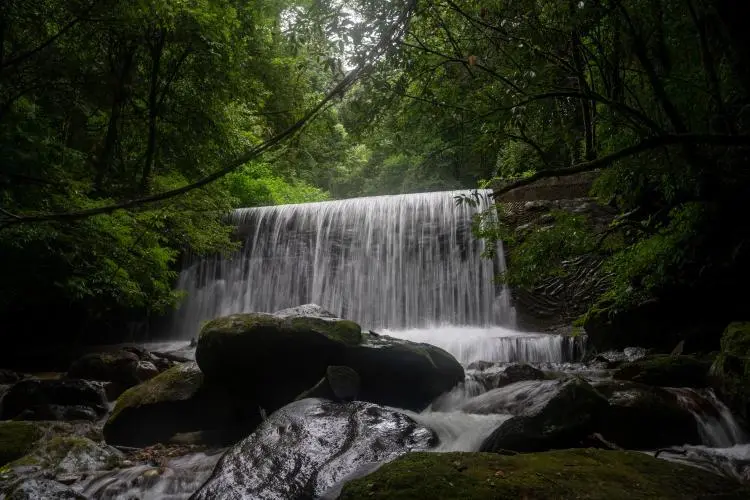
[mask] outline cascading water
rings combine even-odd
[[[514,318],[505,289],[494,284],[494,277],[505,270],[502,248],[494,260],[482,258],[486,246],[471,234],[473,216],[490,207],[489,191],[481,192],[477,205],[455,203],[455,196],[470,194],[466,191],[384,196],[305,204],[241,209],[234,212],[233,221],[245,238],[243,249],[230,257],[217,257],[189,262],[180,275],[178,288],[187,292],[187,299],[176,316],[174,329],[183,339],[193,336],[203,321],[232,313],[256,311],[270,312],[307,303],[315,303],[340,316],[357,321],[367,328],[407,329],[445,324],[485,326],[514,324]]]

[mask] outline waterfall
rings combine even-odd
[[[477,205],[456,203],[455,195],[468,195],[471,191],[441,192],[360,198],[328,202],[240,209],[235,211],[232,219],[245,239],[241,250],[230,256],[188,260],[179,278],[178,288],[188,294],[174,321],[175,335],[184,338],[194,336],[203,321],[227,314],[256,311],[269,312],[306,303],[316,303],[339,316],[354,320],[368,328],[406,329],[444,324],[485,326],[503,324],[513,326],[514,320],[507,291],[494,283],[494,277],[505,270],[502,247],[496,248],[495,260],[482,257],[488,248],[470,232],[474,215],[491,207],[488,190],[480,192]]]

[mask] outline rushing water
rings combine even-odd
[[[486,326],[503,324],[512,325],[514,320],[507,293],[493,279],[504,270],[503,252],[499,247],[494,260],[481,257],[488,248],[470,232],[474,215],[490,207],[488,197],[481,196],[477,206],[455,203],[455,196],[467,192],[442,192],[360,198],[338,201],[242,209],[235,211],[233,218],[245,240],[242,250],[232,256],[189,260],[179,279],[178,288],[187,292],[186,301],[176,315],[173,328],[177,337],[190,338],[205,319],[238,312],[270,312],[307,303],[315,303],[341,317],[354,320],[371,329],[405,329],[444,324]]]

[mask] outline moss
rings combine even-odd
[[[748,492],[733,482],[705,471],[656,459],[642,453],[585,449],[577,449],[507,456],[488,453],[412,453],[383,466],[373,474],[353,481],[345,486],[340,497],[342,500],[363,498],[396,500],[428,498],[432,500],[463,499],[608,499],[688,499],[707,495],[738,494],[737,498]]]
[[[281,324],[282,320],[272,315],[263,313],[252,313],[248,314],[236,314],[224,317],[220,317],[207,322],[203,327],[198,337],[202,338],[210,336],[215,332],[219,332],[224,335],[231,334],[238,335],[243,334],[252,329],[275,328],[279,328]]]
[[[721,340],[721,350],[715,360],[712,371],[717,375],[721,389],[729,401],[731,406],[745,418],[750,418],[750,322],[734,322],[727,326]]]
[[[360,325],[353,321],[336,319],[332,320],[312,317],[295,317],[287,319],[284,326],[288,327],[297,332],[314,332],[323,335],[332,340],[349,345],[359,345],[362,340],[362,333]]]
[[[108,420],[108,425],[115,420],[124,409],[167,401],[179,401],[187,399],[194,395],[203,383],[203,375],[195,363],[186,363],[171,368],[151,379],[127,390],[117,399],[115,406]]]
[[[692,356],[655,355],[624,364],[613,375],[616,380],[630,380],[649,385],[673,387],[705,387],[709,384],[708,375],[711,364],[704,360],[700,360]]]
[[[20,458],[30,451],[37,441],[43,437],[44,433],[40,426],[33,422],[19,421],[5,421],[0,423],[0,466]]]

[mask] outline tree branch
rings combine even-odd
[[[563,177],[596,170],[608,166],[617,161],[649,150],[671,145],[688,144],[699,144],[721,146],[750,146],[750,135],[737,136],[733,135],[695,134],[686,134],[656,136],[644,140],[632,146],[627,147],[609,155],[587,162],[560,169],[539,171],[529,177],[510,182],[493,190],[493,196],[497,197],[518,188],[526,186],[543,179],[554,177]]]

